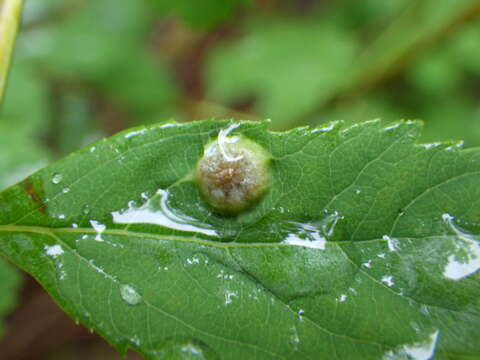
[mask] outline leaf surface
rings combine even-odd
[[[421,124],[407,121],[387,125],[377,120],[342,129],[340,122],[318,129],[298,128],[285,133],[268,132],[268,122],[250,122],[206,121],[181,125],[168,123],[133,129],[99,142],[49,166],[0,194],[0,252],[37,278],[66,312],[87,326],[93,328],[123,353],[129,347],[152,359],[427,359],[435,354],[438,359],[479,358],[480,291],[479,196],[480,150],[461,150],[457,143],[415,145]],[[258,143],[271,154],[271,187],[261,201],[248,211],[232,218],[214,214],[202,197],[192,173],[206,146],[226,129]]]

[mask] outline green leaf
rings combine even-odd
[[[217,25],[223,21],[227,20],[239,6],[244,5],[250,2],[250,0],[224,0],[220,1],[212,0],[203,0],[199,1],[181,0],[174,1],[164,0],[150,0],[154,7],[163,13],[172,14],[181,18],[188,24],[195,27],[208,28]]]
[[[47,121],[47,96],[45,96],[45,90],[32,68],[27,62],[21,60],[14,63],[11,80],[4,105],[0,113],[0,190],[12,185],[47,164],[48,154],[38,141],[38,131],[44,129]]]
[[[244,30],[245,35],[235,42],[226,44],[209,56],[207,79],[210,98],[221,103],[233,103],[252,98],[256,100],[255,111],[262,116],[274,119],[273,127],[277,129],[291,128],[298,117],[312,109],[317,103],[325,100],[350,81],[356,54],[356,46],[349,34],[337,26],[320,21],[317,17],[305,19],[290,19],[261,17],[247,23]]]
[[[0,338],[4,335],[4,330],[3,319],[14,306],[16,303],[17,293],[20,283],[21,278],[19,272],[12,266],[1,258],[0,259]]]
[[[143,1],[126,1],[105,0],[101,1],[87,1],[71,16],[64,19],[54,26],[37,33],[25,33],[23,40],[28,44],[37,42],[45,45],[39,49],[29,50],[51,77],[63,79],[67,82],[86,84],[99,90],[126,111],[134,124],[141,124],[157,122],[171,115],[177,100],[177,90],[166,65],[154,57],[145,45],[145,39],[151,30],[152,14],[148,6]]]
[[[435,353],[437,359],[479,358],[480,354],[480,272],[480,202],[480,150],[462,150],[454,143],[415,145],[421,124],[408,121],[385,125],[379,121],[366,122],[343,130],[339,122],[319,129],[298,128],[285,133],[267,132],[268,123],[207,121],[181,125],[169,123],[129,130],[84,149],[44,169],[0,194],[0,252],[37,278],[66,312],[104,337],[122,353],[131,347],[149,359],[386,359],[428,359]],[[255,141],[271,155],[271,185],[264,197],[252,208],[236,216],[223,216],[214,212],[202,197],[193,175],[206,144],[228,133]]]
[[[41,152],[33,145],[27,139],[21,132],[14,132],[9,128],[9,124],[0,118],[0,189],[3,190],[7,185],[11,185],[20,180],[25,176],[30,174],[41,166],[38,161]],[[4,333],[4,326],[3,322],[4,318],[15,305],[17,300],[17,295],[21,281],[20,272],[0,256],[0,339]],[[33,154],[29,151],[36,150]]]

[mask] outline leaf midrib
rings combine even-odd
[[[230,248],[241,247],[245,248],[252,247],[302,247],[301,245],[297,245],[281,242],[224,242],[204,239],[192,236],[182,235],[153,234],[122,229],[107,229],[101,232],[94,230],[96,229],[79,227],[73,228],[55,228],[40,226],[20,225],[10,224],[8,225],[0,225],[0,233],[5,232],[11,232],[38,233],[52,236],[56,233],[85,234],[90,234],[94,235],[99,234],[146,238],[160,240],[187,242],[220,248]],[[326,240],[324,245],[356,245],[368,243],[388,242],[388,239],[383,238],[377,238],[361,240],[346,240],[336,241]],[[450,238],[457,238],[457,236],[449,234],[438,234],[424,237],[394,237],[397,241],[438,239],[439,237]],[[323,249],[312,248],[305,246],[303,247],[307,249],[323,251]]]
[[[96,230],[89,228],[53,228],[30,226],[8,225],[0,225],[0,232],[26,232],[43,234],[51,237],[60,244],[64,246],[72,252],[83,262],[90,268],[92,264],[67,243],[59,238],[55,233],[81,233],[97,234]],[[128,236],[136,236],[148,238],[156,238],[162,240],[166,240],[198,243],[203,245],[219,247],[225,249],[237,246],[240,247],[249,247],[262,246],[266,247],[285,246],[296,246],[291,244],[279,243],[257,243],[253,244],[247,243],[223,243],[193,238],[187,238],[178,236],[160,235],[156,235],[111,229],[103,231],[102,234],[106,234]],[[179,322],[189,328],[193,331],[197,331],[207,336],[214,337],[227,342],[248,346],[270,354],[279,358],[284,358],[277,354],[261,348],[253,344],[244,343],[206,332],[200,329],[195,328],[184,321],[171,314],[144,300],[145,304],[151,308]],[[355,338],[345,334],[339,334],[321,326],[304,314],[302,318],[327,335],[347,339],[351,341],[366,343],[383,348],[390,348],[394,345],[375,342],[370,339]],[[118,285],[122,283],[104,271],[101,273],[105,278]],[[281,299],[275,296],[276,299],[292,313],[297,314],[290,306]],[[274,296],[267,288],[263,288],[269,293]],[[382,239],[378,239],[374,241],[385,241]],[[315,251],[320,249],[311,249]]]
[[[264,243],[260,242],[254,243],[228,242],[228,243],[197,238],[192,236],[180,236],[128,231],[123,229],[107,229],[100,234],[144,238],[160,240],[175,241],[190,243],[219,248],[227,250],[233,248],[266,248],[299,246],[285,243]],[[51,237],[76,253],[76,255],[90,266],[87,259],[83,258],[78,252],[54,234],[59,233],[82,234],[90,234],[95,235],[99,233],[95,229],[89,228],[53,228],[36,226],[20,225],[0,225],[0,233],[5,232],[13,232],[34,233],[43,234]],[[391,292],[397,296],[405,297],[418,304],[451,312],[463,314],[474,315],[460,311],[431,304],[422,303],[415,299],[398,293],[373,277],[365,271],[349,257],[342,247],[342,245],[358,245],[364,243],[388,242],[388,240],[383,238],[349,241],[326,241],[325,245],[338,245],[344,255],[346,260],[356,267],[373,282]],[[439,237],[452,238],[457,238],[457,236],[449,234],[440,234],[426,237],[417,238],[407,237],[394,239],[399,241],[406,240],[419,240],[438,239]],[[347,336],[347,335],[334,333],[322,327],[307,317],[303,316],[309,320],[312,324],[328,334],[347,338],[351,340],[365,342],[366,340]],[[294,312],[283,300],[277,299],[282,303],[291,311]],[[383,346],[391,346],[391,345],[369,342],[373,344]],[[325,250],[305,247],[307,249],[321,251]],[[113,277],[108,276],[117,282]]]

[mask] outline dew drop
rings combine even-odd
[[[70,188],[67,187],[62,189],[62,193],[64,193],[65,194],[70,192]]]
[[[206,344],[198,339],[188,338],[171,338],[164,341],[162,345],[155,351],[156,358],[175,360],[218,360],[219,358],[217,354]]]
[[[451,252],[448,257],[448,261],[443,274],[445,278],[453,280],[460,280],[478,272],[480,268],[480,241],[479,237],[466,231],[458,226],[455,222],[455,218],[449,214],[443,214],[442,219],[450,230],[454,233],[456,238],[452,246]]]
[[[90,213],[91,209],[89,205],[84,205],[82,209],[83,214],[88,215]]]
[[[434,358],[440,332],[437,328],[433,333],[429,334],[426,338],[416,343],[412,344],[407,344],[398,347],[387,352],[382,359],[401,359],[424,360],[428,360]]]
[[[120,292],[122,299],[126,302],[131,305],[137,305],[141,300],[141,296],[132,286],[128,285],[121,285],[120,288]]]
[[[61,183],[62,179],[63,181],[63,176],[59,173],[55,173],[52,177],[51,181],[53,184],[57,184]]]
[[[306,312],[302,309],[298,309],[296,312],[298,317],[301,321],[303,321],[303,317],[305,313]]]
[[[392,287],[394,285],[393,276],[387,275],[386,275],[382,277],[381,281],[387,285],[388,287]]]
[[[61,255],[65,253],[64,252],[63,248],[59,245],[48,246],[46,245],[44,249],[45,249],[46,256],[47,255],[56,258],[56,257]]]
[[[128,208],[117,211],[111,213],[113,222],[119,224],[154,224],[176,230],[189,232],[202,233],[209,236],[218,236],[216,232],[210,225],[203,223],[176,210],[169,205],[169,198],[170,194],[167,190],[159,189],[155,195],[149,198],[147,193],[142,193],[141,197],[148,200],[142,206],[136,206],[134,202],[128,202]]]

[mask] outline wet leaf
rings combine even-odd
[[[429,359],[434,353],[438,359],[479,358],[480,285],[479,199],[480,150],[463,150],[455,143],[416,145],[420,124],[416,122],[383,123],[374,120],[345,129],[338,122],[319,129],[298,128],[285,133],[268,132],[268,123],[207,121],[181,125],[169,123],[126,131],[82,150],[42,170],[0,194],[0,252],[36,277],[68,314],[99,333],[122,352],[131,347],[149,359],[172,358],[185,359]],[[221,134],[227,138],[240,136],[258,144],[270,154],[271,183],[265,194],[254,206],[235,216],[216,213],[204,200],[196,183],[195,168],[205,148]]]

